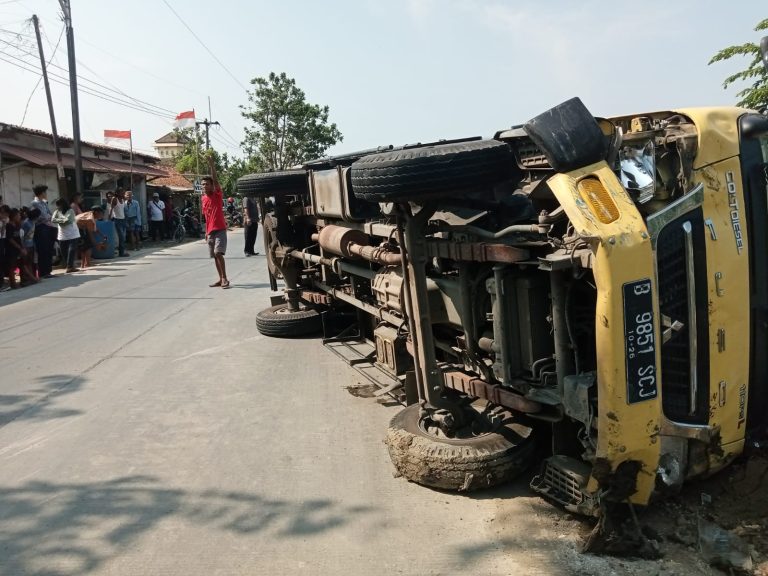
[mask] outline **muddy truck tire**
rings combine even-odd
[[[304,194],[308,192],[307,172],[303,170],[288,170],[281,171],[249,174],[237,179],[237,193],[244,196],[271,196],[278,197]]]
[[[493,432],[464,439],[452,439],[429,434],[420,426],[419,405],[414,403],[398,413],[390,423],[385,442],[388,447],[390,457],[398,473],[410,481],[433,488],[461,491],[472,491],[490,487],[509,481],[524,471],[532,463],[535,447],[531,429],[521,425],[504,426]]]
[[[286,338],[314,334],[320,332],[322,328],[321,316],[317,310],[308,308],[290,312],[286,303],[264,309],[256,314],[256,325],[258,332],[265,336]]]
[[[515,167],[513,154],[508,144],[494,140],[477,140],[401,150],[397,150],[366,156],[353,163],[351,169],[351,180],[353,192],[357,198],[374,202],[408,201],[447,196],[460,197],[469,193],[492,189],[496,185],[510,178]]]

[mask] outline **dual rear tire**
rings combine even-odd
[[[303,308],[297,311],[291,311],[286,303],[264,309],[256,314],[256,325],[258,332],[265,336],[287,338],[315,334],[321,331],[322,327],[321,316],[317,310],[310,308]]]

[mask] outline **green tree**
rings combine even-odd
[[[329,107],[307,103],[305,92],[297,87],[295,80],[282,73],[278,75],[273,72],[266,78],[257,77],[251,80],[254,89],[248,91],[248,105],[240,107],[244,118],[254,123],[245,129],[245,139],[243,143],[248,159],[245,163],[256,171],[266,171],[286,169],[312,158],[322,156],[329,147],[344,139],[334,122],[329,124]]]
[[[212,147],[206,151],[204,144],[204,137],[199,132],[196,136],[194,129],[189,129],[181,131],[184,147],[175,159],[175,168],[179,173],[188,175],[197,174],[207,174],[208,170],[207,163],[207,155],[213,156],[220,184],[225,196],[236,196],[236,182],[239,177],[254,170],[248,170],[249,163],[242,159],[230,157],[226,152],[220,153]]]
[[[179,139],[184,142],[184,146],[181,151],[175,158],[175,167],[177,171],[183,174],[196,174],[198,171],[198,165],[201,173],[207,173],[207,167],[205,157],[205,150],[202,134],[198,133],[193,129],[175,130],[175,132],[179,135]],[[217,161],[217,169],[219,167]]]
[[[739,99],[736,105],[748,108],[758,109],[768,104],[768,73],[763,65],[759,44],[748,42],[744,44],[731,46],[721,50],[710,59],[709,64],[730,59],[737,56],[746,56],[751,58],[749,66],[744,70],[731,75],[724,80],[723,87],[726,89],[736,81],[749,82],[748,86],[736,94]],[[764,19],[755,26],[755,32],[768,30],[768,19]]]

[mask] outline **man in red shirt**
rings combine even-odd
[[[202,206],[206,224],[206,240],[208,244],[210,255],[214,260],[219,277],[218,281],[209,286],[214,287],[229,288],[230,284],[227,278],[224,258],[227,244],[227,228],[223,210],[223,192],[218,182],[213,157],[209,155],[208,163],[211,176],[205,176],[202,180],[203,187]]]

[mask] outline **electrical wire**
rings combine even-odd
[[[43,79],[42,73],[30,94],[25,106],[24,113],[21,121],[20,126],[23,126],[25,121],[29,106],[31,100]],[[47,64],[50,65],[56,53],[63,35],[65,28],[63,25],[55,46],[53,49],[51,56]]]
[[[117,96],[85,84],[80,84],[77,89],[83,92],[100,98],[135,110],[140,111],[168,120],[175,118],[175,114],[165,111],[152,108],[124,100]],[[22,64],[17,64],[6,59],[4,61],[23,69],[34,73],[41,74],[41,70],[38,64],[0,50],[0,54],[4,55],[15,60]],[[48,75],[51,80],[64,85],[69,86],[69,78],[61,75],[49,70]],[[97,87],[102,85],[96,83]]]
[[[136,106],[129,102],[124,101],[112,96],[84,86],[78,86],[79,91],[103,100],[120,105],[124,107],[149,114],[164,119],[170,123],[172,117],[149,109]],[[22,59],[0,51],[0,55],[7,56],[16,60],[16,63],[0,56],[0,60],[12,65],[23,70],[37,74],[42,74],[39,68]],[[52,81],[65,86],[69,86],[68,80],[54,73],[49,73],[49,76]]]
[[[241,144],[237,141],[237,139],[232,136],[224,127],[220,125],[221,130],[230,138],[232,142],[237,144],[237,145],[239,148]]]
[[[159,112],[175,117],[176,113],[173,111],[127,95],[118,89],[116,90],[89,78],[78,74],[76,78],[80,81],[92,84],[97,88],[89,88],[94,91],[101,91],[99,89],[118,92],[127,98],[131,100],[138,106],[154,109]],[[7,41],[0,38],[0,42],[4,43],[18,50],[23,54],[34,58],[35,54],[32,52],[25,51]],[[53,67],[57,68],[62,71],[68,74],[68,69],[54,64]],[[39,65],[21,58],[24,63],[38,67]],[[15,57],[7,52],[3,52],[5,55]]]
[[[211,133],[211,138],[216,141],[218,141],[221,145],[230,150],[241,152],[238,146],[234,146],[228,143],[219,137],[214,133]]]
[[[226,143],[230,146],[235,147],[239,147],[239,143],[235,142],[234,140],[223,133],[217,130],[215,133],[220,140]],[[219,127],[220,129],[220,124]]]
[[[175,117],[175,112],[128,95],[88,66],[77,60],[80,65],[105,84],[79,74],[77,76],[78,80],[84,83],[79,85],[79,90],[86,94],[114,104],[155,116],[170,125]],[[40,67],[36,60],[32,62],[22,57],[0,50],[0,54],[17,61],[14,62],[0,56],[0,60],[26,71],[40,74],[40,77],[27,102],[22,124],[25,120],[29,104],[42,79]],[[36,41],[31,40],[35,37],[23,32],[1,29],[0,32],[14,36],[19,42],[12,43],[0,38],[0,41],[23,55],[35,58],[33,50],[36,46]],[[54,47],[43,28],[42,32],[46,41],[53,49],[47,65],[68,74],[63,76],[49,69],[49,76],[51,81],[64,86],[69,86],[68,69],[57,64],[53,64],[64,31],[63,27]],[[226,129],[218,125],[223,133],[213,133],[213,139],[232,151],[241,152],[240,144]],[[105,51],[101,50],[114,58],[120,59]],[[143,73],[152,74],[139,68]]]
[[[168,2],[167,0],[163,0],[164,3],[185,27],[222,68],[243,90],[247,91],[247,87],[230,71],[208,47],[187,24]]]
[[[176,112],[166,108],[161,107],[133,97],[125,93],[119,88],[101,76],[92,69],[77,59],[77,64],[81,66],[90,72],[99,79],[107,84],[104,88],[110,88],[116,92],[138,104],[145,105],[168,113],[174,116],[175,119]]]
[[[101,47],[82,38],[79,38],[77,42],[85,44],[120,62],[124,63],[145,74],[153,78],[164,82],[170,85],[201,96],[206,96],[201,92],[186,86],[180,85],[150,71],[138,66],[132,62],[105,50]]]

